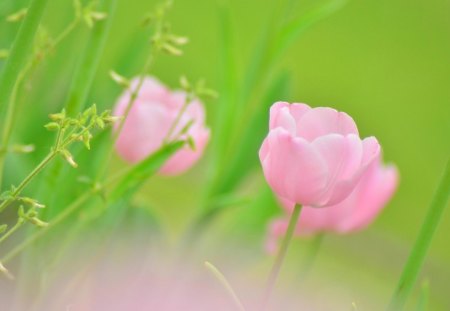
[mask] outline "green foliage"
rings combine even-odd
[[[109,196],[111,201],[113,202],[124,196],[126,196],[128,192],[134,191],[144,183],[147,179],[158,171],[168,158],[185,145],[185,142],[181,141],[174,141],[176,142],[169,143],[156,152],[152,154],[134,167],[128,172],[126,174],[116,186]]]

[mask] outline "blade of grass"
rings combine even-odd
[[[327,18],[342,8],[349,0],[333,0],[317,6],[306,13],[299,16],[292,21],[283,26],[278,35],[271,49],[272,54],[270,58],[273,63],[282,53],[292,45],[300,35],[310,28],[310,27]]]
[[[213,168],[221,167],[226,155],[227,146],[229,142],[229,138],[233,124],[233,118],[235,114],[237,106],[237,72],[235,56],[236,47],[233,35],[233,29],[231,20],[229,4],[218,5],[218,12],[221,43],[219,64],[220,80],[220,86],[219,91],[220,95],[216,113],[214,135],[214,139],[212,140],[214,156],[214,163],[211,164]]]
[[[272,88],[268,91],[262,105],[260,105],[259,110],[253,117],[253,119],[248,123],[245,131],[243,134],[238,147],[231,159],[229,160],[227,168],[220,173],[220,177],[217,181],[216,187],[213,190],[213,196],[229,192],[235,188],[251,169],[253,169],[258,161],[258,150],[268,129],[267,125],[269,107],[273,102],[287,97],[289,92],[289,84],[290,76],[286,73],[282,73],[275,81]]]
[[[101,57],[104,52],[105,44],[112,24],[113,16],[116,6],[117,0],[103,0],[99,9],[107,14],[107,18],[104,20],[96,22],[90,36],[83,55],[81,58],[71,86],[66,104],[66,108],[68,115],[74,116],[84,108],[92,83],[101,59]]]
[[[27,13],[19,29],[19,31],[15,39],[4,67],[0,76],[0,110],[2,117],[3,117],[16,81],[30,53],[35,35],[42,16],[46,7],[48,0],[32,0]]]
[[[449,205],[450,191],[450,159],[449,159],[446,166],[443,177],[436,191],[430,206],[412,250],[406,263],[394,294],[391,300],[388,310],[395,311],[399,311],[403,310],[406,302],[417,280],[420,270],[424,264],[425,258],[430,247],[431,242],[439,224],[445,209]]]
[[[148,177],[156,173],[163,164],[177,151],[185,145],[185,141],[179,141],[168,144],[135,166],[127,174],[117,185],[109,195],[110,201],[114,202],[131,191],[135,191],[140,185],[148,179]]]

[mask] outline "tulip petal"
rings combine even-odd
[[[338,134],[345,135],[352,134],[359,135],[356,125],[352,118],[344,112],[339,112],[331,108],[317,107],[308,111],[299,119],[297,119],[297,135],[302,137],[307,140],[312,142],[315,139],[322,136],[330,134]]]
[[[327,164],[329,173],[327,184],[323,191],[323,197],[320,205],[322,206],[335,204],[344,199],[348,196],[355,185],[355,176],[358,172],[360,167],[363,150],[362,144],[359,138],[353,134],[345,136],[334,134],[330,134],[316,139],[312,144],[325,160]]]
[[[277,128],[269,132],[266,144],[260,151],[260,158],[262,163],[265,176],[273,191],[280,196],[300,204],[315,204],[321,196],[327,181],[327,170],[326,163],[320,155],[308,142],[301,138],[294,137],[287,131],[281,128]]]
[[[269,128],[273,129],[277,127],[281,127],[289,131],[293,135],[297,135],[297,128],[296,121],[304,114],[311,109],[308,105],[296,103],[292,104],[285,102],[277,102],[271,107],[270,111],[270,115]]]

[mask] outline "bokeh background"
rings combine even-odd
[[[413,1],[399,0],[349,1],[335,13],[308,28],[282,56],[276,68],[289,76],[289,90],[281,100],[307,103],[312,106],[330,106],[348,113],[356,120],[362,136],[375,135],[382,144],[385,161],[396,163],[402,178],[398,191],[383,213],[367,231],[344,237],[327,236],[311,272],[298,290],[308,289],[311,294],[308,299],[325,310],[350,310],[350,302],[355,301],[359,310],[379,310],[379,306],[388,301],[422,222],[450,152],[450,0]],[[182,73],[193,79],[205,78],[210,86],[219,90],[222,72],[219,65],[223,39],[219,27],[218,2],[209,0],[178,0],[169,16],[174,32],[190,37],[182,58],[160,56],[153,69],[153,74],[175,88]],[[47,146],[43,126],[47,113],[60,109],[78,57],[87,39],[87,27],[80,27],[45,62],[30,84],[23,105],[20,126],[15,135],[23,140],[38,143],[37,155],[8,166],[8,176],[13,181],[29,169]],[[263,204],[252,204],[229,209],[216,220],[205,242],[206,249],[215,248],[214,257],[232,257],[220,248],[237,247],[237,258],[249,258],[240,262],[240,268],[265,273],[272,260],[264,255],[262,248],[267,220],[271,215],[281,213],[263,185],[260,167],[255,165],[252,172],[237,190]],[[108,71],[113,68],[126,75],[136,74],[143,63],[148,37],[139,27],[139,22],[157,1],[139,0],[119,0],[107,45],[89,99],[104,108],[112,106],[120,90],[108,77]],[[209,151],[205,158],[186,175],[171,179],[155,177],[135,199],[153,210],[167,229],[170,241],[178,239],[199,204],[210,167],[206,164],[211,155]],[[241,84],[262,31],[281,1],[265,0],[230,0],[229,4],[235,43],[232,51],[237,65],[236,79]],[[430,310],[450,310],[449,286],[450,282],[450,212],[446,211],[436,234],[421,279],[430,281]],[[57,33],[74,16],[71,1],[51,1],[44,22],[51,33]],[[17,29],[16,25],[6,24],[3,17],[26,4],[24,0],[3,0],[0,4],[0,48],[7,47]],[[293,278],[311,241],[297,241],[293,245],[281,279],[286,281]],[[290,13],[293,17],[306,13],[312,7],[326,1],[293,1]],[[213,128],[219,103],[210,100],[207,104],[209,123]],[[333,297],[334,307],[326,304],[328,295]],[[415,290],[410,308],[414,304],[420,290]],[[258,164],[256,152],[251,161]]]

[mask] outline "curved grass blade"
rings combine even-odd
[[[135,166],[120,180],[114,189],[110,194],[109,199],[113,203],[130,192],[134,191],[140,186],[151,176],[156,173],[167,160],[177,151],[185,145],[185,141],[179,141],[168,144]]]

